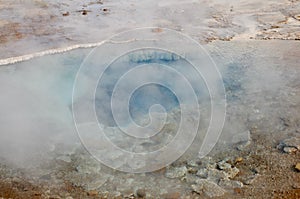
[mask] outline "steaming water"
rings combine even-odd
[[[0,88],[1,92],[0,105],[1,114],[0,118],[1,130],[0,154],[7,162],[17,163],[20,167],[39,163],[49,151],[60,150],[60,153],[71,154],[80,143],[74,127],[71,107],[73,83],[77,72],[82,62],[91,49],[78,49],[59,54],[43,56],[19,63],[1,66],[0,71]],[[299,79],[299,62],[296,57],[297,53],[297,43],[289,42],[267,42],[263,43],[259,42],[242,43],[234,42],[226,43],[219,42],[206,46],[216,62],[223,76],[227,95],[228,106],[225,126],[219,144],[216,149],[223,149],[234,144],[248,139],[250,129],[259,127],[262,132],[274,133],[279,132],[282,127],[279,121],[279,115],[293,115],[295,111],[287,107],[300,103],[298,97]],[[158,86],[149,85],[136,92],[130,103],[133,119],[142,118],[151,104],[161,102],[170,113],[175,110],[171,123],[168,127],[169,133],[176,128],[176,109],[178,102],[170,90],[164,89]],[[145,93],[155,88],[156,94],[149,98]],[[196,145],[195,152],[201,143],[201,136]],[[117,131],[108,129],[108,134]],[[113,126],[108,119],[106,125]],[[203,123],[207,122],[207,118],[203,118]],[[113,71],[110,77],[114,77]]]

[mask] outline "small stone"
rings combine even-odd
[[[279,149],[283,149],[284,152],[288,151],[286,152],[290,153],[288,152],[295,152],[296,150],[300,150],[300,138],[298,137],[291,137],[293,138],[289,138],[282,141],[281,142],[278,146]]]
[[[90,196],[97,196],[98,195],[98,191],[96,190],[91,190],[87,192],[87,195]]]
[[[300,172],[300,162],[295,165],[295,169],[299,172]]]
[[[235,163],[239,163],[243,161],[243,158],[242,157],[238,157],[235,159]]]
[[[65,16],[69,16],[70,13],[68,12],[66,12],[61,15]]]
[[[206,169],[199,169],[197,173],[195,174],[198,176],[202,178],[207,178],[208,176],[208,170]]]
[[[297,150],[297,148],[293,147],[284,147],[283,150],[285,153],[290,153],[288,154],[295,153]]]
[[[228,177],[232,179],[233,178],[239,173],[239,169],[235,167],[233,168],[232,168],[226,172],[228,175]]]
[[[198,172],[198,169],[194,167],[189,167],[188,169],[188,173],[195,174]]]
[[[242,180],[243,182],[243,184],[248,185],[249,185],[253,184],[257,177],[258,176],[255,175],[248,177]]]
[[[210,181],[205,179],[201,179],[197,181],[197,184],[192,185],[192,187],[193,191],[199,194],[203,193],[207,195],[207,196],[212,198],[213,197],[218,197],[223,195],[227,192],[225,190],[213,182]]]
[[[298,15],[294,15],[294,18],[300,21],[300,14],[296,14]]]
[[[236,148],[237,150],[242,151],[248,146],[251,144],[251,141],[247,141],[243,142],[240,142]]]
[[[231,169],[231,165],[225,161],[223,160],[221,161],[217,164],[217,165],[220,170],[227,170]]]
[[[189,160],[187,163],[188,166],[193,167],[198,167],[199,165],[198,161],[194,160]]]
[[[175,167],[168,169],[165,175],[168,178],[179,178],[185,176],[188,170],[186,170],[188,169],[184,166],[180,167]]]
[[[228,174],[226,172],[218,170],[219,169],[209,169],[208,172],[208,176],[207,174],[208,179],[213,180],[217,182],[220,179],[224,179],[228,178]]]
[[[136,192],[137,197],[143,198],[146,197],[146,193],[145,189],[138,189]]]
[[[300,183],[294,183],[292,186],[293,189],[300,189]]]
[[[166,199],[179,199],[181,196],[182,195],[178,192],[173,192],[169,193],[163,194],[163,198]]]
[[[87,15],[87,10],[83,10],[82,13],[82,15]]]

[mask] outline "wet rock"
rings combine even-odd
[[[292,153],[298,151],[296,150],[300,150],[300,138],[298,137],[291,137],[293,138],[289,138],[282,141],[281,142],[278,146],[278,148],[283,150],[284,152],[288,153]]]
[[[193,160],[189,160],[188,162],[187,160],[187,165],[191,167],[198,167],[199,165],[199,161]]]
[[[220,179],[224,179],[228,178],[228,175],[224,171],[216,169],[209,169],[208,172],[207,178],[211,180],[213,180],[217,182]]]
[[[241,188],[243,187],[243,183],[239,181],[234,181],[226,179],[221,179],[218,184],[219,184],[219,186],[226,188]]]
[[[290,153],[288,154],[295,153],[297,150],[297,148],[293,147],[284,147],[283,150],[285,153]]]
[[[295,165],[295,169],[299,172],[300,172],[300,162]]]
[[[188,173],[195,174],[199,171],[198,170],[196,167],[189,167],[188,169]]]
[[[207,178],[208,176],[208,170],[204,168],[203,169],[199,169],[197,173],[195,174],[198,176],[202,178]]]
[[[188,170],[186,170],[188,169],[184,166],[180,167],[172,167],[167,170],[165,176],[168,178],[179,178],[185,176]]]
[[[231,165],[224,160],[223,160],[219,162],[218,161],[217,165],[220,170],[227,170],[231,169]]]
[[[242,151],[248,146],[251,144],[251,141],[244,141],[246,142],[241,142],[237,145],[236,149],[240,151]]]
[[[185,181],[190,184],[192,184],[196,183],[196,181],[200,178],[194,174],[187,174],[185,177]]]
[[[205,193],[208,197],[213,198],[211,197],[216,197],[224,195],[226,192],[226,191],[215,183],[205,179],[201,179],[197,181],[197,184],[195,184],[191,185],[192,188],[194,192],[198,193],[199,194]]]

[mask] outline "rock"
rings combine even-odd
[[[295,153],[297,150],[297,148],[293,147],[284,147],[283,150],[285,153],[290,153],[288,154]]]
[[[297,183],[297,182],[293,184],[292,187],[294,189],[300,189],[300,183]]]
[[[278,146],[278,148],[283,150],[284,152],[288,153],[292,153],[298,151],[296,150],[300,150],[300,138],[298,137],[291,137],[293,138],[289,138],[282,141],[281,142]]]
[[[189,167],[188,169],[188,173],[195,174],[198,172],[198,169],[194,167]]]
[[[248,185],[254,184],[252,183],[256,180],[257,176],[258,175],[255,175],[245,178],[242,180],[243,184]]]
[[[238,157],[235,159],[235,163],[239,163],[243,161],[243,158],[242,157]]]
[[[199,169],[197,173],[195,174],[198,176],[202,178],[207,178],[208,176],[208,170],[203,168],[204,169]]]
[[[87,10],[82,10],[82,15],[87,15]]]
[[[242,151],[248,146],[251,144],[251,141],[244,141],[246,142],[241,142],[237,145],[236,149],[240,151]]]
[[[165,199],[179,199],[181,196],[182,195],[178,192],[173,192],[164,194],[163,195],[162,197]]]
[[[231,179],[233,178],[239,173],[239,169],[235,167],[234,167],[230,169],[226,172],[228,176],[228,178],[232,178]]]
[[[185,176],[188,170],[186,170],[188,169],[184,166],[180,167],[173,167],[168,169],[165,175],[168,178],[179,178]]]
[[[218,197],[223,195],[227,192],[225,190],[213,182],[210,181],[205,179],[201,179],[197,181],[197,184],[194,184],[190,187],[192,187],[193,191],[199,194],[205,193],[208,197],[212,198],[213,197]]]
[[[96,190],[91,190],[87,192],[87,195],[90,196],[97,196],[98,195],[98,191]]]
[[[65,16],[69,16],[70,13],[68,12],[66,12],[61,15]]]
[[[208,172],[207,178],[211,180],[213,180],[217,182],[218,181],[221,179],[225,179],[228,178],[228,174],[223,171],[216,169],[209,169]]]
[[[226,179],[221,179],[218,184],[220,186],[226,188],[241,188],[243,187],[243,183],[239,181],[233,181]]]
[[[198,167],[199,166],[199,162],[195,160],[189,160],[188,162],[187,160],[187,165],[191,167]]]
[[[300,172],[300,162],[295,165],[295,169]]]
[[[136,192],[136,196],[142,198],[146,197],[146,193],[145,189],[138,189]]]
[[[294,18],[300,21],[300,14],[296,14],[298,15],[294,15]]]
[[[231,169],[231,165],[225,161],[223,160],[219,162],[218,163],[217,165],[220,170],[227,170]]]

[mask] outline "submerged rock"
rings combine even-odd
[[[168,169],[165,175],[168,178],[179,178],[185,176],[188,170],[185,166],[181,166],[183,167],[172,167]]]

